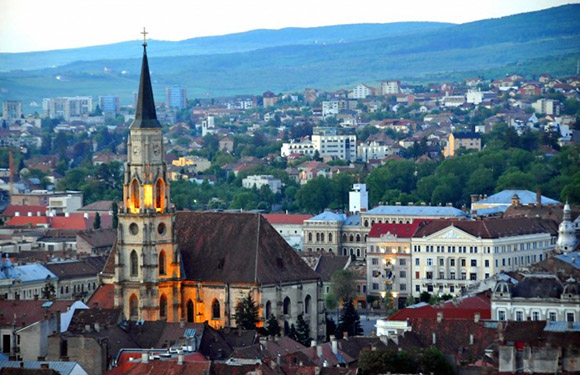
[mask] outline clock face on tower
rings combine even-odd
[[[140,151],[140,147],[137,145],[133,147],[133,153],[136,155],[138,155]]]

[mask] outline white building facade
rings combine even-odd
[[[252,175],[248,176],[242,180],[242,186],[245,188],[251,189],[255,187],[259,190],[264,186],[267,186],[274,194],[282,192],[281,191],[282,184],[280,179],[275,178],[271,175]]]

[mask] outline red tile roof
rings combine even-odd
[[[510,236],[514,236],[548,232],[553,234],[557,232],[557,224],[550,220],[545,220],[537,218],[520,218],[498,219],[494,218],[485,220],[469,221],[436,220],[418,229],[413,237],[420,237],[429,236],[448,227],[453,226],[473,236],[488,239]]]
[[[313,216],[309,215],[288,214],[264,214],[263,217],[265,217],[271,225],[278,224],[299,224],[299,225],[303,224],[304,220],[308,220]]]
[[[87,229],[87,224],[85,219],[82,214],[78,215],[72,215],[68,217],[64,216],[58,216],[50,217],[50,227],[56,229],[72,229],[83,230]]]
[[[49,226],[49,218],[45,216],[14,216],[4,225],[16,227],[32,225],[33,226]]]
[[[438,312],[443,313],[443,319],[473,320],[476,312],[480,314],[480,319],[491,319],[491,299],[487,293],[482,293],[475,296],[462,298],[456,301],[450,301],[437,305],[431,305],[415,308],[407,308],[400,310],[388,318],[388,320],[404,321],[408,319],[437,319]]]
[[[114,307],[114,284],[106,284],[100,286],[93,294],[87,303],[90,308],[95,307],[95,303],[100,308],[110,309]]]
[[[60,311],[62,313],[66,312],[75,301],[69,300],[45,301],[47,300],[0,300],[0,311],[3,313],[0,317],[0,327],[10,326],[14,325],[17,327],[24,327],[45,319],[45,312],[48,313]],[[43,308],[42,305],[48,302],[52,302],[52,304],[48,307]]]
[[[400,238],[411,238],[420,226],[427,224],[431,220],[414,220],[412,224],[384,223],[377,223],[373,225],[369,233],[369,237],[375,237],[377,238],[384,234],[390,233],[391,235],[395,235]]]
[[[29,212],[36,217],[39,212],[41,217],[46,215],[47,206],[37,205],[15,205],[11,204],[6,207],[2,213],[2,216],[7,217],[11,217],[15,216],[16,212],[19,212],[20,216],[27,216]]]

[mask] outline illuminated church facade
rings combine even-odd
[[[145,42],[135,120],[130,128],[123,186],[123,202],[119,205],[117,239],[103,272],[103,282],[114,284],[114,307],[122,309],[129,320],[166,320],[170,322],[207,322],[215,328],[235,326],[235,305],[250,293],[259,306],[260,327],[272,315],[278,319],[281,327],[290,327],[301,313],[309,324],[313,338],[322,340],[325,335],[325,323],[322,288],[320,278],[295,252],[266,220],[258,213],[176,212],[171,200],[161,123],[157,120]]]

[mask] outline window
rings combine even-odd
[[[573,312],[567,312],[566,315],[566,321],[569,322],[574,322],[575,320],[575,316]]]
[[[420,286],[418,285],[415,286],[415,291],[418,292],[420,292]]]
[[[378,259],[376,258],[372,258],[372,265],[378,265]]]
[[[400,273],[400,278],[406,278],[406,272],[405,270],[401,270]]]
[[[161,275],[165,275],[166,273],[166,269],[165,260],[166,262],[165,252],[166,251],[162,250],[159,256],[159,274]]]
[[[374,290],[378,290],[379,288],[379,284],[377,283],[372,283],[372,289]]]
[[[400,258],[399,263],[401,266],[405,266],[406,265],[406,261],[405,259],[401,259]]]
[[[444,260],[445,259],[441,258],[439,260],[439,266],[444,266]]]
[[[477,260],[475,259],[471,259],[471,263],[470,261],[471,267],[476,267],[477,265]]]
[[[497,319],[500,321],[505,321],[506,317],[505,316],[505,311],[501,310],[498,311],[498,315]]]
[[[212,304],[212,319],[220,319],[221,314],[220,309],[220,304],[218,300],[216,299],[215,298]]]
[[[449,289],[450,293],[454,293],[454,286],[450,286]]]
[[[523,312],[521,311],[516,311],[516,319],[514,320],[519,321],[523,321]]]
[[[461,259],[460,261],[461,267],[465,267],[466,265],[466,259]]]
[[[289,297],[287,297],[284,299],[283,306],[283,314],[288,315],[292,314],[291,313],[291,301]]]
[[[308,242],[312,242],[312,233],[308,233]]]
[[[163,320],[163,318],[167,318],[167,297],[163,294],[160,298],[160,316]]]
[[[456,266],[455,265],[455,259],[450,259],[449,262],[451,264],[448,264],[452,267]]]
[[[135,320],[138,319],[138,299],[136,295],[132,294],[129,300],[129,304],[130,318],[131,320]]]
[[[532,314],[532,320],[536,321],[540,320],[540,315],[538,311],[533,311]]]
[[[191,299],[187,301],[186,308],[187,322],[194,322],[194,305],[192,300]]]
[[[331,232],[329,235],[328,233],[328,242],[332,242],[333,241],[333,237]]]
[[[429,292],[433,292],[433,285],[428,285],[427,287],[427,291]]]
[[[416,272],[415,278],[418,279],[420,278],[420,273],[421,272],[417,271]]]
[[[485,260],[484,262],[484,266],[487,267],[489,267],[489,260]]]
[[[456,276],[455,271],[451,271],[450,274],[450,278],[451,280],[455,280]]]
[[[427,258],[427,266],[432,266],[433,264],[433,259],[431,258]]]
[[[135,250],[133,250],[130,255],[130,270],[131,276],[137,276],[138,274],[138,258],[137,254]]]
[[[433,272],[426,272],[426,279],[433,279]]]
[[[549,321],[553,322],[557,320],[557,316],[556,312],[549,312]]]
[[[466,272],[464,271],[462,272],[461,273],[461,280],[466,280]]]
[[[475,281],[473,280],[477,280],[477,274],[475,273],[470,273],[470,280]]]
[[[155,208],[156,212],[162,212],[164,209],[164,184],[163,180],[159,179],[156,184],[155,199]]]
[[[407,290],[406,285],[407,284],[400,284],[400,291],[405,291]]]
[[[309,295],[307,295],[304,302],[304,312],[305,314],[309,314],[311,311],[311,296]]]
[[[420,265],[420,260],[421,259],[417,258],[415,260],[415,265],[418,266]]]

